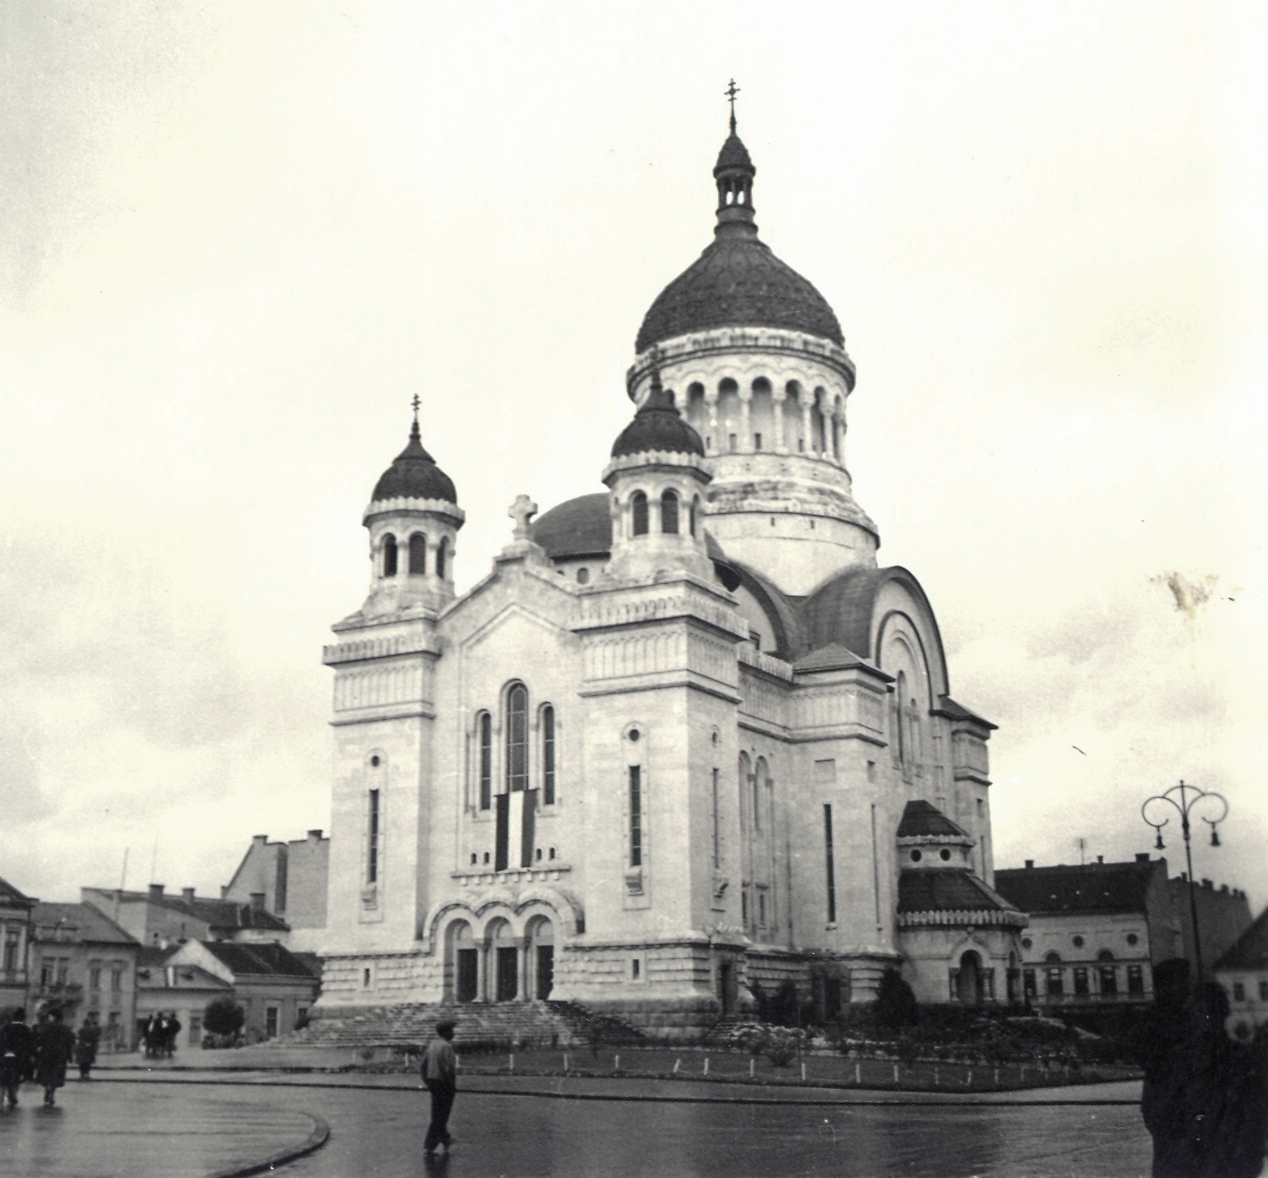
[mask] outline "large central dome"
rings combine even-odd
[[[734,130],[723,146],[714,170],[719,192],[718,222],[715,239],[696,262],[664,288],[646,314],[636,340],[636,351],[640,353],[658,343],[686,333],[725,327],[762,327],[792,330],[821,337],[843,347],[843,334],[833,310],[815,287],[774,255],[758,238],[753,216],[752,183],[756,170]]]

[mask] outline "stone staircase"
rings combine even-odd
[[[590,1044],[595,1037],[603,1044],[625,1044],[641,1041],[642,1035],[632,1027],[611,1015],[594,1015],[577,1003],[524,1001],[492,1004],[403,1004],[327,1014],[318,1010],[307,1028],[274,1042],[294,1046],[357,1048],[418,1048],[434,1037],[436,1022],[444,1016],[455,1020],[454,1046],[469,1051]]]

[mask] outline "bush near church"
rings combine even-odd
[[[228,997],[215,999],[208,1003],[203,1014],[203,1030],[202,1047],[207,1048],[217,1048],[233,1046],[240,1042],[246,1015],[244,1008]]]

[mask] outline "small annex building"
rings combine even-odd
[[[201,1047],[203,1016],[208,1003],[218,998],[233,997],[234,991],[232,983],[196,964],[173,964],[171,959],[181,947],[174,944],[167,947],[142,946],[138,954],[136,1018],[138,1040],[149,1018],[156,1014],[174,1015],[182,1027],[175,1049]]]
[[[590,457],[603,488],[543,512],[524,494],[510,508],[514,532],[487,575],[459,597],[453,581],[464,514],[453,482],[424,446],[417,408],[406,446],[376,482],[363,515],[372,570],[367,599],[338,624],[322,658],[333,674],[334,769],[322,994],[316,1013],[332,1018],[420,1005],[562,1000],[617,1014],[659,1036],[690,1037],[789,980],[822,1013],[871,998],[884,970],[899,967],[923,1002],[1004,1003],[1026,917],[994,888],[987,743],[995,726],[955,699],[934,608],[911,570],[879,564],[880,529],[855,499],[846,453],[847,404],[857,380],[840,325],[826,298],[759,239],[753,204],[755,167],[733,124],[713,169],[717,223],[705,251],[654,299],[639,328],[625,389],[635,411],[606,454]]]

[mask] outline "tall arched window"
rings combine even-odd
[[[754,831],[760,832],[762,828],[762,787],[768,775],[768,766],[764,758],[759,758],[756,763],[751,789]]]
[[[636,491],[631,499],[632,521],[632,533],[635,536],[648,534],[648,502],[646,494],[641,491]]]
[[[698,521],[700,500],[698,496],[692,499],[689,514],[689,521],[690,533],[693,538],[698,538]]]
[[[396,538],[393,534],[389,533],[384,537],[382,548],[383,558],[383,576],[392,577],[396,575],[398,570],[398,550]]]
[[[672,490],[665,490],[661,497],[661,532],[668,534],[679,534],[679,500],[677,494]]]
[[[528,788],[528,691],[522,683],[516,683],[509,689],[506,699],[506,779],[508,792],[516,792]]]
[[[442,537],[436,550],[435,565],[435,572],[437,577],[443,580],[446,576],[448,552],[448,541],[447,537]]]
[[[490,809],[492,792],[492,721],[489,712],[482,712],[477,719],[479,809],[484,810]]]
[[[909,753],[906,744],[905,702],[907,695],[906,677],[904,671],[899,671],[896,680],[893,708],[893,718],[894,738],[897,743],[897,760],[900,765],[906,765]]]
[[[556,798],[556,754],[555,731],[555,713],[552,705],[546,704],[541,710],[542,776],[542,805],[554,805]]]
[[[426,573],[426,535],[417,532],[410,535],[409,546],[409,559],[408,570],[410,575],[421,575]]]

